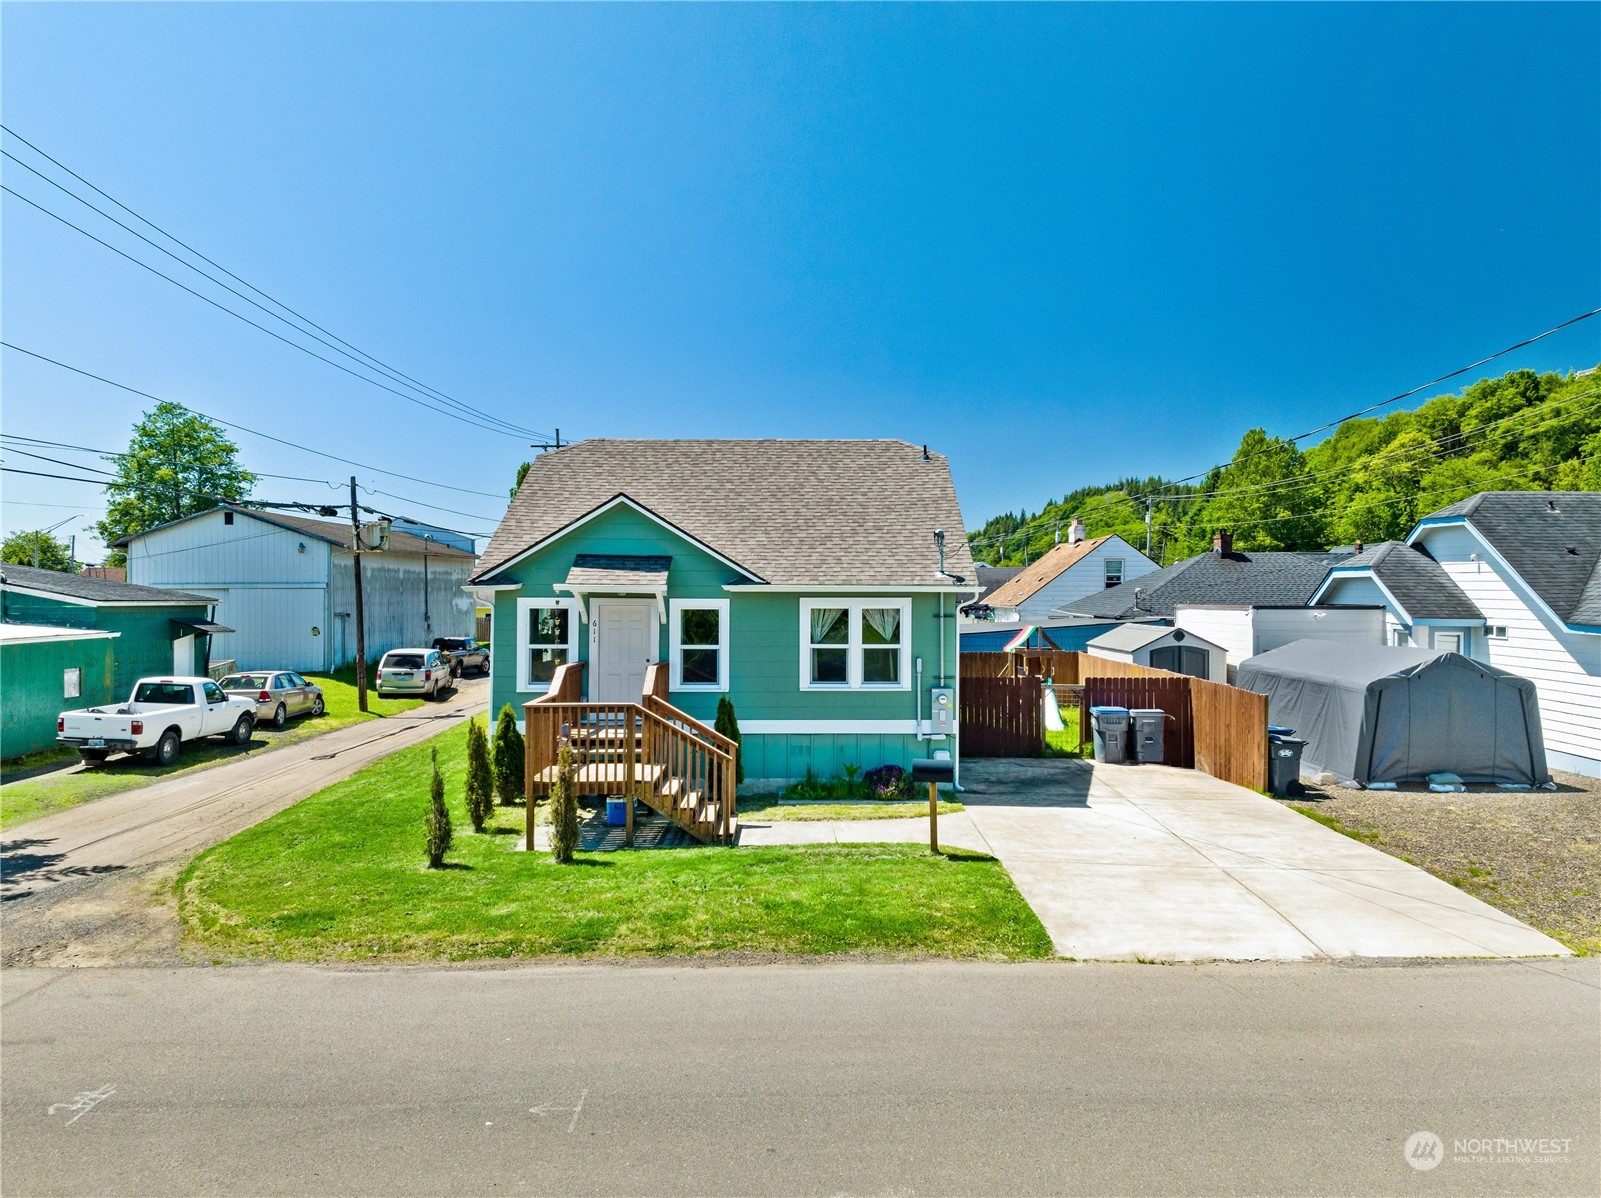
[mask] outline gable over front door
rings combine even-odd
[[[651,600],[596,599],[592,601],[590,702],[638,702],[642,694],[646,667],[657,659],[658,634],[657,605]]]

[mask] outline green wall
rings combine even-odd
[[[520,590],[497,592],[493,622],[491,712],[496,714],[508,701],[521,718],[521,706],[541,692],[517,692],[517,599],[566,596],[554,587],[565,580],[577,553],[671,555],[668,597],[729,599],[729,695],[741,720],[914,720],[918,712],[914,673],[908,690],[807,691],[800,688],[800,591],[726,592],[725,584],[746,581],[737,572],[636,511],[619,506],[492,578],[494,583],[522,583]],[[950,741],[921,741],[911,734],[787,734],[745,734],[745,774],[752,779],[798,779],[810,767],[820,778],[834,776],[846,762],[868,769],[884,763],[908,766],[913,759],[956,746]],[[945,619],[939,619],[939,595],[912,594],[911,657],[924,659],[922,713],[929,713],[927,689],[940,684],[940,641],[945,640],[945,685],[954,685],[958,668],[955,595],[944,596]],[[671,692],[670,700],[681,709],[710,723],[720,696],[714,692]],[[589,658],[589,624],[579,625],[579,660]],[[658,658],[668,659],[669,628],[659,624]],[[907,598],[905,593],[885,589],[878,597]],[[873,597],[854,593],[840,596],[853,601]]]
[[[0,706],[0,756],[8,759],[55,745],[56,720],[61,711],[116,701],[123,696],[113,686],[113,653],[117,638],[95,637],[89,639],[0,645],[0,686],[4,692],[4,702]],[[64,697],[64,671],[73,667],[80,669],[80,698],[68,699]]]
[[[49,598],[23,595],[7,590],[4,595],[4,621],[64,627],[91,628],[120,633],[114,644],[114,688],[117,698],[127,697],[138,677],[171,673],[173,664],[173,642],[182,631],[173,620],[207,620],[210,606],[201,604],[126,607],[73,604]],[[197,662],[208,638],[197,635]]]

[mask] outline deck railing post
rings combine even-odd
[[[636,757],[638,749],[635,738],[635,710],[631,705],[624,709],[624,725],[619,730],[621,734],[619,742],[623,756],[623,789],[626,802],[625,843],[631,849],[634,845],[634,806],[636,791]]]

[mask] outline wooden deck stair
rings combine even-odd
[[[528,810],[527,845],[532,849],[535,803],[549,793],[557,774],[557,753],[564,736],[577,758],[576,782],[581,795],[634,797],[703,843],[733,843],[737,835],[735,747],[731,740],[667,702],[665,666],[650,666],[639,703],[593,703],[580,701],[582,663],[560,667],[546,696],[524,705]],[[633,842],[633,811],[630,803],[627,840]]]

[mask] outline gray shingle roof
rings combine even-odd
[[[931,586],[939,584],[934,531],[945,530],[946,569],[974,584],[975,572],[946,458],[905,442],[889,440],[648,440],[594,439],[545,453],[536,458],[483,556],[475,580],[483,580],[539,542],[622,495],[719,553],[758,580],[777,585]]]
[[[1391,541],[1369,547],[1339,563],[1331,572],[1331,577],[1338,577],[1360,567],[1368,568],[1411,617],[1422,619],[1445,619],[1478,620],[1483,618],[1480,610],[1438,563],[1421,548],[1401,542]]]
[[[566,586],[578,589],[593,589],[622,586],[657,588],[666,586],[671,563],[671,556],[610,555],[578,554],[566,578]]]
[[[1099,635],[1089,641],[1088,645],[1120,651],[1133,651],[1179,632],[1181,642],[1214,649],[1218,647],[1193,633],[1164,624],[1150,623],[1126,623]]]
[[[1057,610],[1067,614],[1085,614],[1120,620],[1155,615],[1172,616],[1177,604],[1236,604],[1266,606],[1302,606],[1311,598],[1332,563],[1342,560],[1339,554],[1276,551],[1251,553],[1233,552],[1223,556],[1207,551],[1173,565],[1066,604]],[[1135,591],[1141,592],[1136,606]]]
[[[990,594],[1023,571],[1024,567],[998,567],[979,565],[975,567],[977,580],[982,589],[977,601],[981,603],[986,602]]]
[[[1474,528],[1564,622],[1601,626],[1601,492],[1516,491],[1512,492],[1483,492],[1426,516],[1423,523],[1462,518]]]
[[[188,592],[172,590],[11,564],[0,565],[0,577],[7,585],[98,603],[135,603],[200,604],[206,605],[218,603],[216,598]]]

